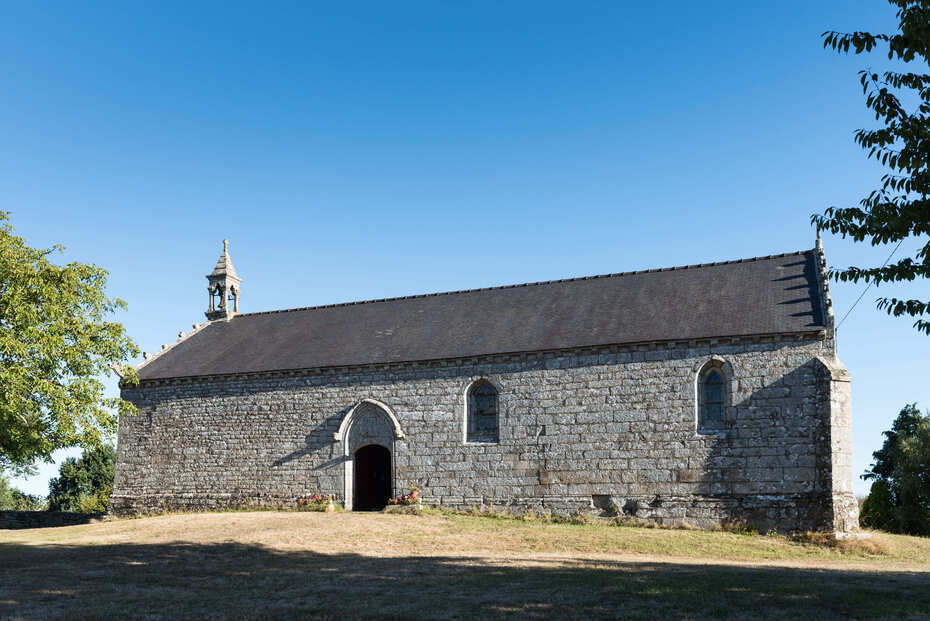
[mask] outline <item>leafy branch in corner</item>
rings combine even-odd
[[[930,77],[928,73],[860,70],[859,77],[866,103],[883,126],[875,129],[860,129],[855,132],[855,142],[866,151],[868,158],[874,159],[890,170],[882,176],[880,186],[860,201],[858,207],[839,208],[833,207],[811,217],[811,222],[820,229],[851,238],[856,242],[869,241],[873,246],[892,243],[900,244],[906,239],[917,238],[922,244],[913,255],[876,267],[852,267],[831,270],[831,276],[837,281],[864,282],[876,285],[930,277],[930,242],[926,238],[930,231]],[[823,33],[824,47],[840,53],[867,53],[886,47],[888,59],[918,64],[924,70],[930,70],[930,0],[888,0],[898,8],[899,32],[891,35],[862,32],[845,33],[830,31]],[[930,335],[930,301],[883,297],[877,300],[877,306],[891,315],[916,317],[914,327]],[[909,109],[902,100],[916,102]]]

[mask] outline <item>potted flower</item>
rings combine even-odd
[[[297,508],[301,511],[324,512],[331,512],[335,511],[334,498],[332,495],[326,495],[317,494],[304,498],[297,498]]]
[[[413,485],[409,494],[399,496],[388,500],[388,505],[403,506],[408,506],[415,505],[419,508],[422,508],[422,502],[419,491],[419,487]]]

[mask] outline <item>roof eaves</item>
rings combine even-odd
[[[202,379],[220,377],[232,377],[263,374],[297,373],[329,369],[336,369],[377,365],[394,365],[427,364],[450,360],[463,360],[499,356],[514,356],[528,354],[540,354],[566,352],[576,350],[588,350],[594,348],[620,347],[631,348],[664,344],[672,344],[696,342],[737,340],[742,341],[757,341],[762,339],[773,338],[814,336],[823,339],[826,335],[826,328],[822,326],[810,326],[809,329],[778,332],[770,332],[751,334],[722,335],[658,340],[652,341],[636,341],[582,345],[556,349],[515,351],[506,351],[471,355],[452,358],[435,358],[411,360],[395,360],[375,363],[365,362],[326,365],[315,367],[298,367],[262,370],[244,370],[235,372],[177,376],[158,378],[140,379],[144,382],[153,382]]]

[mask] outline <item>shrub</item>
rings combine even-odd
[[[862,505],[860,513],[860,524],[869,528],[893,532],[897,531],[897,522],[895,515],[892,495],[888,485],[883,481],[879,480],[873,482],[868,495]]]
[[[108,503],[112,490],[112,486],[106,485],[103,489],[97,490],[90,494],[82,494],[78,499],[77,512],[84,513],[104,513],[107,511]]]
[[[754,536],[759,534],[758,530],[749,524],[748,521],[740,517],[734,517],[724,521],[721,525],[721,530],[735,534],[746,535],[750,535]]]

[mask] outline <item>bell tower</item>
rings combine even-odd
[[[241,279],[237,274],[228,253],[229,240],[223,239],[223,251],[219,258],[213,271],[206,277],[208,281],[209,307],[205,314],[208,320],[212,321],[220,319],[229,320],[239,312],[239,300]]]

